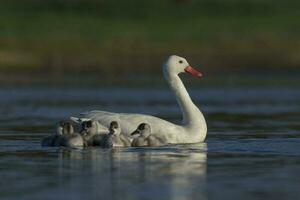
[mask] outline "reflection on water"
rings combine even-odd
[[[2,154],[0,164],[5,167],[0,172],[1,177],[7,177],[6,182],[2,179],[0,193],[5,197],[18,197],[21,193],[24,198],[36,199],[40,199],[46,196],[50,198],[97,199],[176,199],[197,198],[206,199],[206,143],[196,145],[165,147],[157,149],[151,148],[139,148],[117,149],[107,150],[98,148],[76,149],[52,149],[46,150],[36,146],[34,150],[19,149],[19,151],[10,152],[7,148],[7,152]],[[11,186],[19,193],[11,192]]]
[[[59,168],[61,176],[62,175],[72,171],[81,173],[82,178],[74,177],[68,177],[70,185],[67,187],[82,187],[75,190],[83,191],[87,190],[95,197],[103,197],[106,199],[167,199],[179,199],[205,197],[205,184],[206,162],[205,145],[197,146],[198,152],[185,150],[181,151],[180,148],[148,149],[134,149],[122,150],[118,149],[105,151],[106,150],[92,149],[86,152],[76,151],[66,151],[60,152],[60,160],[61,162]],[[87,176],[87,185],[81,183]]]
[[[300,196],[298,174],[300,170],[300,152],[299,148],[300,130],[300,91],[296,88],[203,88],[191,91],[192,99],[203,111],[208,123],[208,135],[206,143],[191,145],[175,145],[162,148],[132,148],[107,150],[98,148],[74,149],[41,148],[40,139],[53,131],[53,124],[60,119],[88,110],[97,109],[126,112],[133,112],[153,114],[176,122],[180,121],[180,111],[170,91],[158,89],[108,89],[88,88],[84,89],[68,88],[0,88],[0,199],[7,199],[114,199],[261,199],[283,198],[296,199]]]

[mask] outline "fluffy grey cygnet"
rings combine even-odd
[[[109,129],[109,133],[105,138],[102,147],[106,148],[117,147],[127,147],[131,146],[131,142],[130,142],[129,138],[121,134],[121,128],[118,122],[114,121],[112,122],[111,123]]]
[[[143,123],[138,126],[138,128],[130,135],[134,136],[135,135],[139,135],[135,138],[134,138],[131,144],[131,146],[136,147],[153,147],[162,146],[167,144],[165,139],[157,137],[156,135],[151,133],[151,129],[150,125],[146,123]]]
[[[58,122],[56,127],[56,131],[53,135],[49,136],[46,137],[42,139],[42,143],[41,141],[42,146],[46,146],[50,147],[55,146],[55,143],[56,145],[61,137],[62,137],[63,133],[64,121],[59,121],[61,122]]]
[[[60,121],[57,125],[57,130],[55,134],[47,137],[42,140],[42,146],[48,146],[52,147],[56,146],[75,147],[80,147],[84,146],[84,141],[82,137],[79,133],[74,133],[74,129],[72,124],[70,122]]]
[[[102,146],[105,138],[107,136],[107,132],[100,132],[99,134],[98,126],[99,126],[98,122],[93,120],[88,120],[90,121],[84,121],[82,124],[82,128],[81,132],[80,132],[85,141],[87,146]]]
[[[63,133],[61,138],[59,142],[59,146],[72,147],[83,147],[84,145],[84,140],[80,133],[76,133],[74,132],[74,128],[72,124],[69,122],[65,122],[63,128]]]

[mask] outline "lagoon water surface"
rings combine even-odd
[[[178,123],[181,117],[179,108],[173,96],[168,89],[111,88],[105,89],[93,88],[57,88],[44,86],[44,87],[26,87],[22,88],[6,87],[0,89],[0,199],[143,199],[173,199],[177,200],[188,199],[296,199],[300,197],[300,89],[289,87],[276,88],[272,87],[256,88],[252,87],[240,88],[214,88],[210,87],[190,90],[191,97],[205,115],[208,125],[208,135],[205,143],[186,145],[172,145],[160,148],[134,148],[108,149],[93,148],[77,149],[55,148],[41,148],[40,139],[54,131],[54,123],[71,115],[75,115],[83,111],[97,109],[120,112],[132,112],[152,114]]]

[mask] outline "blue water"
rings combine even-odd
[[[112,87],[104,89],[94,87],[82,88],[61,88],[43,86],[45,87],[0,88],[0,199],[126,199],[279,199],[298,199],[300,195],[300,180],[298,176],[300,168],[300,90],[293,87],[284,87],[280,88],[270,87],[218,88],[208,87],[190,90],[191,97],[203,112],[207,120],[208,128],[207,140],[203,143],[187,145],[175,145],[159,148],[125,148],[108,150],[97,148],[74,149],[60,148],[41,148],[40,139],[53,132],[55,122],[84,111],[97,109],[120,112],[135,112],[155,115],[178,123],[181,119],[180,110],[169,89],[121,88]]]

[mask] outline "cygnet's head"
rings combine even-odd
[[[203,76],[202,73],[196,70],[192,67],[189,64],[185,58],[175,55],[171,55],[166,61],[163,65],[163,69],[164,75],[168,77],[172,75],[177,75],[181,73],[188,73],[192,75],[197,77],[201,77]]]
[[[82,128],[80,132],[83,135],[93,135],[97,134],[98,130],[98,126],[96,121],[90,120],[88,121],[86,121],[82,122],[81,127],[82,125]]]
[[[58,121],[57,128],[57,134],[61,135],[66,134],[70,134],[74,133],[74,128],[72,124],[70,122],[60,121],[59,123]]]
[[[141,123],[133,133],[131,133],[131,135],[135,135],[138,134],[138,135],[146,137],[150,135],[151,133],[151,128],[149,124],[145,123]]]
[[[113,121],[110,123],[109,132],[110,134],[114,134],[119,135],[121,131],[121,129],[118,123],[119,122]]]
[[[59,121],[56,126],[56,132],[58,135],[62,135],[63,134],[63,130],[64,124],[66,122],[62,121]]]

